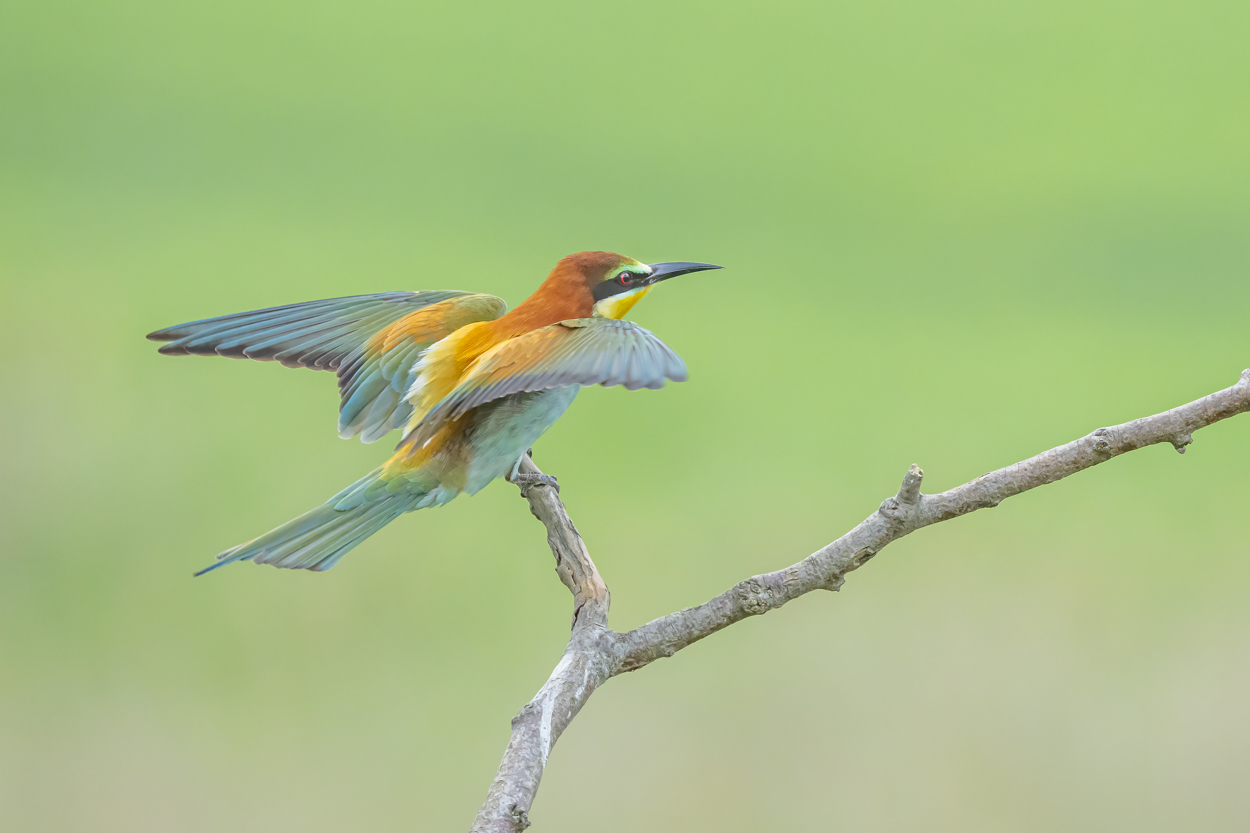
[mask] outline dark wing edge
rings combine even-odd
[[[370,336],[416,310],[442,301],[473,294],[455,290],[414,292],[404,291],[352,296],[286,305],[189,322],[149,333],[148,340],[168,342],[157,351],[165,355],[209,355],[279,362],[285,366],[333,370]]]

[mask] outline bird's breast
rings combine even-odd
[[[476,411],[463,436],[468,450],[464,489],[469,494],[474,494],[495,479],[508,473],[521,455],[539,439],[567,409],[580,390],[578,385],[570,385],[539,391],[514,394],[484,405]]]

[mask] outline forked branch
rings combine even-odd
[[[554,488],[540,484],[522,488],[534,514],[545,524],[560,578],[574,595],[573,633],[558,664],[539,692],[513,719],[511,740],[472,830],[515,833],[529,826],[528,815],[552,746],[596,688],[617,674],[641,668],[747,617],[762,614],[816,589],[838,590],[849,572],[861,566],[890,543],[920,528],[999,504],[1004,499],[1063,478],[1133,450],[1166,441],[1183,453],[1197,430],[1250,409],[1250,370],[1246,369],[1234,386],[1165,412],[1104,429],[938,494],[921,494],[922,470],[913,464],[896,495],[886,499],[874,513],[844,535],[789,568],[749,578],[704,604],[669,614],[623,634],[607,628],[609,593]],[[528,458],[522,464],[521,473],[542,474]]]

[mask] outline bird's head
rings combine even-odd
[[[578,275],[583,286],[590,294],[593,305],[593,316],[620,319],[646,294],[658,283],[673,277],[694,272],[722,268],[711,264],[691,262],[668,262],[647,264],[625,256],[609,252],[595,251],[575,254],[564,259],[560,266],[567,266]]]

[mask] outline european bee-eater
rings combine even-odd
[[[650,332],[621,318],[659,282],[679,275],[722,267],[696,262],[643,263],[615,253],[596,251],[565,256],[532,295],[506,315],[506,304],[495,296],[457,291],[392,292],[307,302],[196,321],[153,332],[147,338],[167,342],[158,352],[168,355],[212,355],[278,361],[287,366],[335,371],[341,395],[339,436],[373,442],[402,425],[405,431],[394,455],[380,467],[309,512],[261,536],[220,553],[217,562],[196,575],[239,560],[322,572],[350,550],[404,512],[445,504],[462,493],[475,494],[496,478],[515,473],[522,456],[568,407],[582,385],[660,388],[666,379],[685,381],[687,368],[681,358]]]

